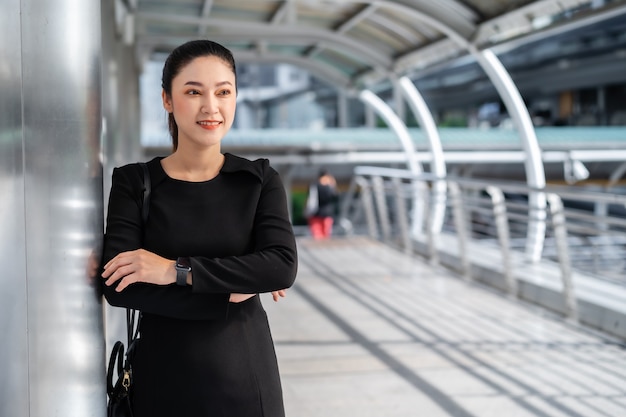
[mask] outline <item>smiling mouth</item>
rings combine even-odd
[[[198,124],[202,126],[217,126],[221,124],[221,122],[217,121],[199,121]]]

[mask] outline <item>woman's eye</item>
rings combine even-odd
[[[190,90],[186,93],[189,95],[197,95],[201,93],[197,90]]]
[[[217,92],[217,95],[224,96],[230,95],[231,93],[231,91],[227,89],[223,90],[221,90]]]

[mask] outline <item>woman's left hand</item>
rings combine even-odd
[[[101,276],[106,279],[105,283],[108,287],[119,281],[115,291],[121,292],[130,284],[138,282],[150,283],[158,285],[168,285],[174,283],[176,279],[175,261],[164,258],[143,249],[133,250],[135,251],[122,252],[109,261],[104,267],[104,271]]]
[[[284,288],[283,290],[273,291],[271,293],[274,301],[276,302],[282,297],[283,299],[286,295],[286,291]]]

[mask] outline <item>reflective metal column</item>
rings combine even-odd
[[[4,376],[0,380],[0,416],[28,416],[28,367],[26,258],[25,247],[24,211],[23,146],[21,79],[21,38],[14,36],[20,32],[20,0],[5,0],[0,13],[0,267],[3,271],[0,275],[0,329],[2,341],[0,345],[0,368]]]
[[[102,307],[92,273],[102,236],[102,168],[100,162],[100,60],[100,2],[96,0],[42,2],[37,0],[4,0],[0,17],[0,227],[0,329],[3,341],[0,345],[0,368],[3,372],[0,388],[0,415],[13,417],[86,416],[105,416],[104,357],[104,342],[102,330]]]

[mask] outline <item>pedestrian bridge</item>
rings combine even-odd
[[[104,417],[106,410],[105,377],[108,340],[123,337],[105,311],[96,275],[112,168],[140,160],[169,142],[140,143],[145,105],[161,103],[159,82],[153,88],[142,84],[142,72],[189,38],[210,38],[226,45],[249,71],[238,78],[239,101],[235,128],[224,142],[224,149],[240,155],[267,157],[280,173],[288,193],[308,181],[318,165],[329,165],[354,181],[343,203],[334,240],[320,242],[300,236],[300,274],[287,299],[266,304],[272,322],[283,378],[288,416],[542,416],[625,417],[626,255],[625,197],[616,193],[626,172],[624,86],[626,0],[448,0],[430,1],[386,0],[244,0],[109,0],[57,1],[13,0],[0,3],[0,220],[0,321],[1,417]],[[313,74],[316,83],[273,80],[269,97],[259,68],[270,62],[292,65]],[[446,129],[461,115],[469,127],[475,109],[502,103],[496,119],[481,120],[507,129]],[[297,125],[308,132],[275,131],[290,124],[286,113],[306,114],[291,98],[305,99],[320,115]],[[598,190],[560,189],[543,185],[587,179]],[[411,173],[392,171],[352,170],[360,164],[411,168]],[[503,184],[503,173],[526,184]],[[140,91],[153,91],[157,97],[142,99]],[[417,175],[426,164],[432,177]],[[330,128],[321,133],[308,128],[324,125]],[[494,178],[487,184],[471,178]],[[565,129],[545,127],[548,121]]]
[[[291,417],[393,416],[464,417],[508,416],[577,417],[618,417],[626,414],[626,351],[619,341],[528,302],[513,298],[476,281],[470,281],[444,267],[371,238],[352,236],[318,242],[302,236],[298,241],[300,265],[298,279],[286,298],[274,304],[268,296],[264,301],[273,331],[283,382],[287,414]]]

